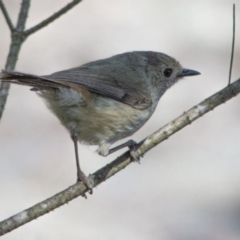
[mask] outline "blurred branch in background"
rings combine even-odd
[[[5,67],[5,70],[9,71],[13,71],[15,68],[20,50],[23,43],[27,37],[46,26],[67,12],[75,6],[83,0],[74,0],[61,9],[57,12],[45,20],[33,27],[28,30],[24,31],[30,5],[31,0],[22,0],[21,8],[20,10],[16,27],[13,26],[11,19],[5,6],[2,0],[0,0],[0,8],[3,14],[11,33],[11,42],[9,51]],[[1,83],[0,90],[0,121],[5,107],[10,86],[10,84],[6,82]]]
[[[231,82],[232,68],[234,55],[235,39],[235,28],[236,24],[235,15],[235,4],[233,4],[233,29],[232,44],[231,53],[230,62],[229,77],[229,78],[228,84],[232,83]]]
[[[140,157],[154,147],[175,133],[180,130],[211,110],[229,100],[235,96],[240,92],[240,78],[238,80],[197,105],[157,131],[139,143],[136,153],[136,157]],[[65,204],[79,196],[85,196],[87,189],[80,181],[67,189],[55,195],[50,198],[39,203],[30,208],[23,211],[1,222],[0,223],[0,236],[5,234],[47,213]],[[126,167],[132,162],[128,151],[115,160],[99,170],[89,177],[91,185],[95,187]]]

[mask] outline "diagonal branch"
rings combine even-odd
[[[3,2],[1,1],[3,0],[0,0],[0,8],[3,14],[9,28],[12,33],[14,31],[14,27],[11,20],[7,10]]]
[[[142,156],[145,153],[178,131],[191,123],[211,110],[234,97],[240,92],[240,79],[239,79],[228,86],[189,110],[145,139],[139,144],[136,153],[136,157]],[[81,183],[76,183],[67,189],[17,214],[1,222],[0,223],[0,236],[1,236],[43,215],[57,208],[81,195],[84,196],[87,190],[85,186]],[[115,160],[99,170],[89,177],[91,184],[95,187],[126,167],[132,162],[129,156],[129,152],[126,152]]]
[[[62,15],[69,11],[71,9],[76,5],[82,1],[83,0],[73,0],[73,1],[69,3],[64,7],[45,20],[33,27],[25,31],[25,35],[26,37],[32,34],[46,26],[50,23],[54,21]]]

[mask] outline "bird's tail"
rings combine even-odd
[[[0,74],[0,82],[7,82],[16,84],[29,86],[33,88],[30,90],[37,90],[57,88],[61,85],[59,82],[55,82],[48,79],[44,78],[44,76],[39,76],[31,74],[27,74],[18,72],[10,72],[3,70],[2,71]]]

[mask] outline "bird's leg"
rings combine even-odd
[[[139,163],[140,162],[140,158],[136,157],[135,152],[137,147],[137,143],[133,140],[130,140],[120,145],[110,149],[108,155],[113,153],[125,147],[128,147],[130,152],[130,154],[134,161]]]
[[[77,181],[82,181],[84,185],[88,188],[90,193],[92,193],[92,187],[90,183],[89,184],[89,180],[81,169],[80,166],[78,151],[78,139],[77,135],[73,133],[72,135],[71,133],[71,137],[74,143],[75,155],[76,159],[77,175]]]

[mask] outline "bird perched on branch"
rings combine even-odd
[[[91,189],[91,185],[80,167],[78,153],[77,142],[93,145],[98,145],[98,153],[104,157],[124,147],[129,147],[132,158],[137,160],[134,153],[137,144],[132,140],[113,148],[110,148],[112,144],[119,140],[130,136],[145,124],[154,112],[161,97],[167,90],[181,78],[201,74],[197,71],[183,68],[175,59],[163,53],[146,51],[136,51],[121,54],[105,59],[94,61],[78,67],[43,76],[14,72],[1,71],[0,81],[30,86],[32,90],[45,100],[48,107],[59,119],[63,126],[67,128],[74,143],[77,168],[77,181],[83,181],[87,188]]]

